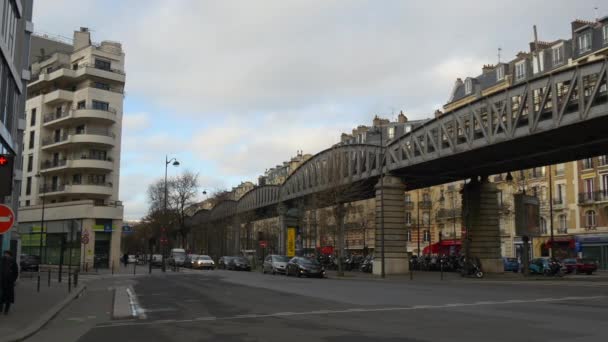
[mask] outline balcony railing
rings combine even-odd
[[[408,210],[413,210],[414,206],[414,203],[411,201],[405,201],[405,209]]]
[[[59,113],[49,113],[44,115],[43,122],[46,123],[57,120],[61,119],[70,115],[72,113],[67,111],[63,111]]]
[[[39,191],[39,192],[43,194],[51,192],[55,192],[64,191],[65,189],[65,184],[54,184],[48,185],[48,183],[45,187],[45,185],[40,186]]]
[[[438,211],[436,215],[437,219],[449,219],[459,217],[461,216],[462,209],[458,207],[453,209],[441,208]]]
[[[110,182],[101,182],[85,180],[80,180],[82,181],[75,181],[70,184],[75,185],[79,185],[98,186],[109,187],[113,187],[113,184]]]
[[[42,142],[42,146],[45,146],[61,142],[65,141],[68,139],[68,135],[69,134],[65,133],[61,135],[56,137],[47,137],[43,138]]]
[[[61,167],[66,165],[67,161],[66,159],[61,159],[59,160],[47,160],[43,162],[42,161],[41,169],[43,170],[57,167]]]
[[[553,199],[553,205],[557,207],[561,207],[564,206],[564,199],[562,198],[557,198]]]
[[[422,209],[431,209],[432,205],[432,202],[430,201],[419,201],[418,204],[419,208]]]
[[[79,65],[79,68],[85,67],[89,67],[97,69],[111,72],[116,73],[121,75],[125,75],[125,72],[122,70],[110,68],[101,67],[96,65],[92,63],[85,63]]]
[[[567,234],[568,232],[568,228],[557,228],[556,230],[558,234]]]
[[[588,192],[579,193],[579,204],[585,204],[603,201],[608,201],[608,190],[602,190],[598,191]]]
[[[78,106],[71,108],[74,110],[96,110],[108,112],[114,114],[118,113],[117,112],[116,109],[112,108],[113,107],[103,108],[95,107],[91,104],[85,104],[84,106],[80,106],[79,108]]]

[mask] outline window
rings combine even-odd
[[[407,133],[411,132],[412,126],[410,125],[404,126],[405,128],[405,133]]]
[[[585,226],[588,227],[595,227],[596,225],[596,214],[594,210],[590,210],[585,213]]]
[[[423,193],[423,201],[426,202],[430,202],[430,194],[428,193]]]
[[[30,206],[30,200],[26,200],[25,203],[26,208],[28,206]]]
[[[577,40],[579,53],[583,53],[588,51],[591,50],[591,34],[589,33],[585,33],[580,35],[579,35]]]
[[[105,70],[111,70],[111,62],[106,60],[96,58],[95,61],[95,68]]]
[[[406,225],[410,225],[412,222],[412,217],[411,212],[407,211],[406,213],[405,211],[405,223]]]
[[[541,217],[540,220],[540,230],[541,234],[546,234],[547,232],[547,223],[545,218],[543,217]]]
[[[36,108],[33,108],[31,111],[30,122],[30,126],[34,126],[36,122],[36,116],[37,112]]]
[[[533,73],[536,74],[543,71],[544,69],[544,53],[545,52],[541,51],[537,53],[539,54],[534,55],[532,60],[533,64]]]
[[[565,184],[557,184],[556,195],[556,202],[560,204],[562,204],[564,200],[565,188]]]
[[[602,187],[602,194],[605,199],[608,195],[608,174],[603,174],[601,179],[602,179],[601,185]]]
[[[521,80],[525,78],[526,76],[526,61],[524,60],[519,62],[515,64],[516,70],[516,74],[515,76],[516,80]]]
[[[411,202],[411,196],[410,194],[406,194],[404,195],[405,199],[406,204],[407,203]]]
[[[31,195],[32,178],[31,177],[27,177],[26,184],[26,195]]]
[[[29,149],[33,149],[34,148],[35,140],[35,133],[34,131],[30,131],[29,142]]]
[[[465,94],[469,94],[472,93],[472,80],[469,78],[465,80]]]
[[[77,109],[85,109],[86,107],[86,101],[82,100],[84,101],[79,101],[77,104]]]
[[[504,78],[504,65],[501,65],[497,67],[496,70],[497,81],[503,80]]]
[[[98,82],[94,82],[94,87],[100,89],[106,90],[110,90],[110,85],[106,83]]]
[[[567,228],[567,216],[564,214],[560,215],[559,216],[559,228],[563,231],[565,231]]]
[[[564,47],[565,46],[562,45],[555,47],[552,48],[552,62],[553,66],[559,65],[563,63],[564,61]]]
[[[82,178],[81,174],[74,174],[72,178],[73,184],[81,184],[82,182]]]
[[[602,29],[603,35],[603,40],[604,44],[608,44],[608,25],[604,25]]]
[[[30,172],[33,170],[33,156],[31,153],[28,157],[28,160],[27,171]]]
[[[388,127],[388,139],[393,139],[395,136],[395,127]]]
[[[560,163],[555,165],[555,174],[558,175],[563,175],[565,172],[565,165],[564,163]]]
[[[85,125],[80,125],[76,127],[75,132],[77,134],[84,134],[85,132]]]
[[[109,111],[109,103],[95,100],[94,101],[93,99],[92,104],[93,109],[105,111]]]
[[[593,167],[593,159],[591,158],[587,158],[583,160],[583,169],[592,169]]]
[[[593,199],[594,184],[594,180],[593,178],[589,178],[584,180],[584,188],[585,198],[588,199]]]
[[[428,212],[423,212],[422,217],[422,221],[423,225],[427,226],[430,225],[430,213]]]

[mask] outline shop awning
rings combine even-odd
[[[449,254],[451,249],[455,249],[456,254],[460,248],[461,244],[461,240],[442,240],[442,241],[429,245],[431,246],[426,246],[423,250],[423,254]]]
[[[552,239],[556,245],[563,246],[567,244],[569,248],[574,249],[575,247],[575,240],[573,237],[567,236],[556,236]],[[550,248],[552,246],[551,239],[552,238],[547,238],[547,240],[544,244],[546,248]]]

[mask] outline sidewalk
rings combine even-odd
[[[84,284],[79,284],[78,288],[72,287],[70,294],[68,291],[67,276],[63,279],[62,283],[57,283],[57,274],[52,274],[55,276],[51,281],[51,287],[48,287],[48,278],[46,274],[41,279],[41,283],[40,292],[37,292],[37,277],[24,277],[19,279],[15,287],[15,301],[8,315],[0,315],[0,341],[16,341],[23,340],[37,331],[41,328],[62,309],[78,296],[85,288]]]

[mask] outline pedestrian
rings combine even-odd
[[[5,251],[0,261],[0,309],[7,315],[11,306],[14,302],[14,289],[15,283],[18,277],[18,267],[10,251]]]
[[[126,252],[123,256],[123,263],[126,268],[128,265],[128,255]]]

